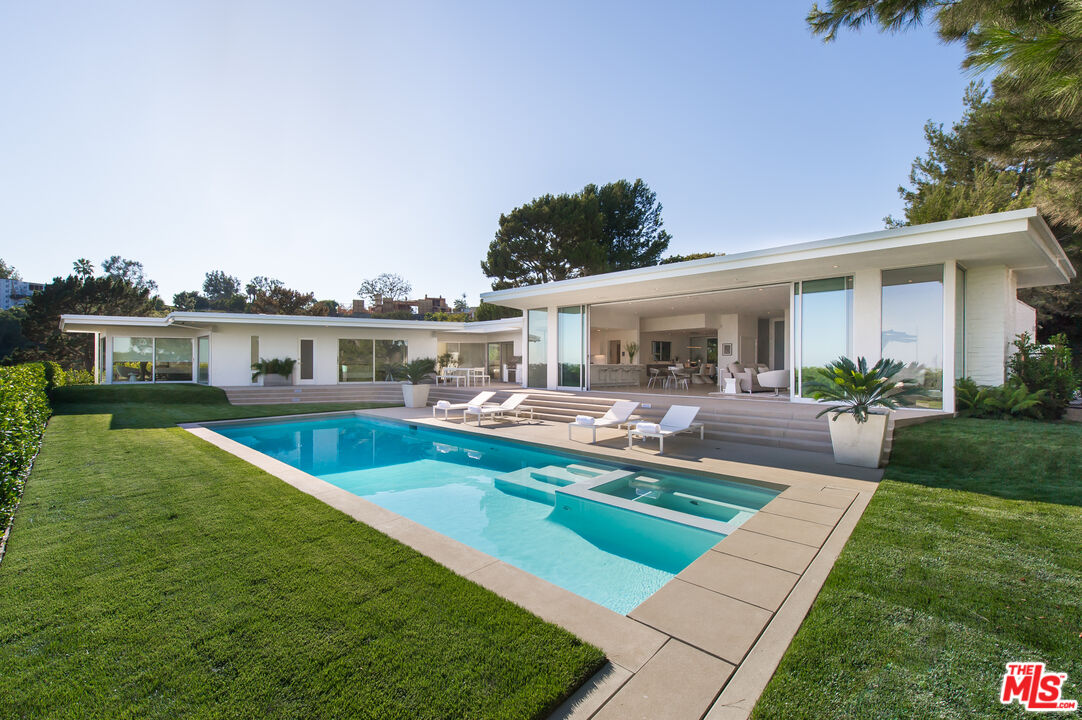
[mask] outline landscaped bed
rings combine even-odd
[[[541,718],[604,662],[601,652],[385,536],[173,426],[181,422],[356,408],[360,405],[230,407],[219,390],[189,386],[164,387],[75,387],[58,390],[45,442],[27,486],[0,575],[0,717],[220,717]]]
[[[1048,671],[1069,674],[1063,698],[1082,698],[1082,425],[958,419],[899,430],[886,476],[755,710],[753,718],[929,718],[1025,716],[1020,706],[999,704],[1000,683],[1007,661],[1045,661]]]

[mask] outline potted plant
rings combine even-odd
[[[391,372],[394,377],[403,381],[402,387],[404,404],[408,408],[417,408],[426,406],[431,385],[430,376],[435,372],[436,362],[433,358],[418,358],[403,364],[397,364],[391,368]]]
[[[262,358],[251,366],[253,371],[252,379],[254,383],[262,374],[264,386],[275,386],[290,385],[293,371],[297,363],[297,359],[287,358],[274,358],[267,360]]]
[[[833,412],[830,433],[836,462],[865,467],[879,467],[888,424],[890,411],[897,408],[901,399],[923,394],[923,389],[911,379],[898,380],[894,377],[903,369],[904,363],[882,358],[869,369],[866,358],[860,357],[855,363],[846,356],[823,367],[821,378],[808,383],[806,389],[815,400],[837,403],[822,410],[817,417]]]
[[[634,358],[638,351],[639,347],[637,342],[632,341],[626,344],[626,351],[628,355],[629,360],[629,364],[634,364]]]

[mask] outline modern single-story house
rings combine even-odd
[[[784,371],[791,401],[804,401],[802,390],[816,368],[841,356],[900,359],[929,392],[924,404],[931,409],[954,410],[953,379],[968,376],[983,384],[1003,383],[1013,337],[1035,327],[1035,311],[1017,299],[1017,289],[1067,283],[1077,274],[1045,222],[1035,210],[1028,209],[777,247],[484,293],[484,301],[523,310],[523,317],[480,323],[421,322],[182,312],[159,318],[63,316],[60,326],[67,332],[92,332],[98,336],[98,365],[103,382],[188,381],[222,386],[251,384],[250,365],[256,358],[299,357],[295,383],[380,382],[377,369],[388,360],[453,353],[462,366],[486,366],[495,378],[537,388],[583,390],[611,387],[641,387],[673,366],[699,368],[697,382],[721,385],[731,366]]]

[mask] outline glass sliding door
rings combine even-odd
[[[403,340],[374,340],[375,364],[377,372],[377,380],[386,381],[394,381],[395,377],[392,368],[397,365],[407,362],[407,342]]]
[[[966,310],[966,270],[961,266],[957,264],[956,269],[955,302],[955,325],[954,329],[955,335],[955,344],[954,348],[955,358],[955,363],[954,367],[955,379],[966,377],[966,324],[965,320]]]
[[[193,381],[193,341],[189,338],[156,338],[154,342],[155,351],[154,374],[155,382]]]
[[[799,282],[795,285],[795,296],[798,326],[797,337],[800,345],[797,383],[801,396],[807,397],[806,387],[810,381],[823,378],[822,368],[828,363],[852,354],[853,278],[849,276]]]
[[[204,336],[197,339],[197,382],[201,384],[209,384],[209,336]]]
[[[583,306],[558,307],[558,336],[557,340],[558,362],[558,386],[579,389],[583,387],[582,381],[583,353],[584,344],[583,331],[584,310]]]
[[[369,339],[338,339],[338,365],[339,371],[338,382],[372,382],[374,378],[373,351],[373,341]]]
[[[544,388],[548,387],[547,372],[547,332],[548,314],[546,309],[528,310],[527,317],[527,331],[528,335],[527,352],[527,387]]]
[[[942,408],[943,374],[943,265],[924,266],[882,271],[882,357],[906,363],[900,377],[913,379],[926,390],[926,395],[916,400],[919,407]]]

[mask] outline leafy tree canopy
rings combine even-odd
[[[672,238],[663,228],[662,207],[655,194],[642,180],[632,182],[622,180],[599,187],[592,184],[573,194],[545,195],[500,216],[498,229],[481,266],[486,275],[493,279],[492,287],[497,290],[657,264]]]
[[[1047,219],[1075,268],[1082,266],[1082,2],[996,0],[831,0],[823,10],[814,5],[807,19],[814,33],[832,41],[840,30],[873,25],[887,31],[901,31],[927,20],[934,22],[942,40],[964,42],[966,49],[965,68],[997,72],[988,88],[973,84],[967,92],[965,116],[948,131],[931,122],[925,128],[929,153],[913,162],[909,188],[899,188],[905,204],[904,218],[887,218],[888,225],[917,224],[1035,205]],[[1082,345],[1082,280],[1076,278],[1072,284],[1021,290],[1020,297],[1037,308],[1042,340],[1064,331],[1077,351]]]
[[[88,258],[80,258],[73,262],[73,271],[76,276],[84,278],[92,277],[95,273],[93,264]]]
[[[325,304],[317,302],[313,293],[304,293],[288,288],[278,283],[265,290],[258,290],[248,308],[248,312],[262,314],[307,315],[326,316],[330,314],[330,308]]]
[[[501,319],[511,317],[519,317],[523,314],[521,310],[481,301],[474,316],[474,321],[485,321]]]
[[[674,255],[663,258],[658,264],[670,264],[705,258],[714,257],[725,253],[700,252],[681,255]]]
[[[143,264],[137,261],[126,259],[118,255],[114,255],[102,262],[102,268],[106,276],[120,280],[140,290],[146,289],[150,294],[158,289],[157,283],[146,277]],[[75,261],[77,266],[79,261]]]
[[[60,314],[112,315],[148,316],[155,312],[156,304],[144,282],[141,288],[130,280],[110,275],[87,278],[71,275],[65,278],[56,278],[33,296],[24,306],[25,316],[22,322],[22,333],[31,345],[15,352],[14,357],[18,362],[53,360],[68,368],[92,369],[93,357],[93,335],[59,332]]]
[[[211,303],[226,301],[239,294],[241,289],[239,279],[220,270],[215,270],[205,274],[203,285],[203,293]]]
[[[366,299],[371,303],[377,303],[380,299],[395,300],[405,300],[412,290],[411,284],[400,275],[389,273],[382,273],[376,277],[364,280],[357,292],[357,296]]]
[[[463,294],[461,297],[457,298],[453,301],[453,310],[457,313],[468,313],[470,309],[466,294]]]
[[[15,267],[8,264],[2,259],[0,259],[0,279],[4,279],[21,280],[21,277]]]

